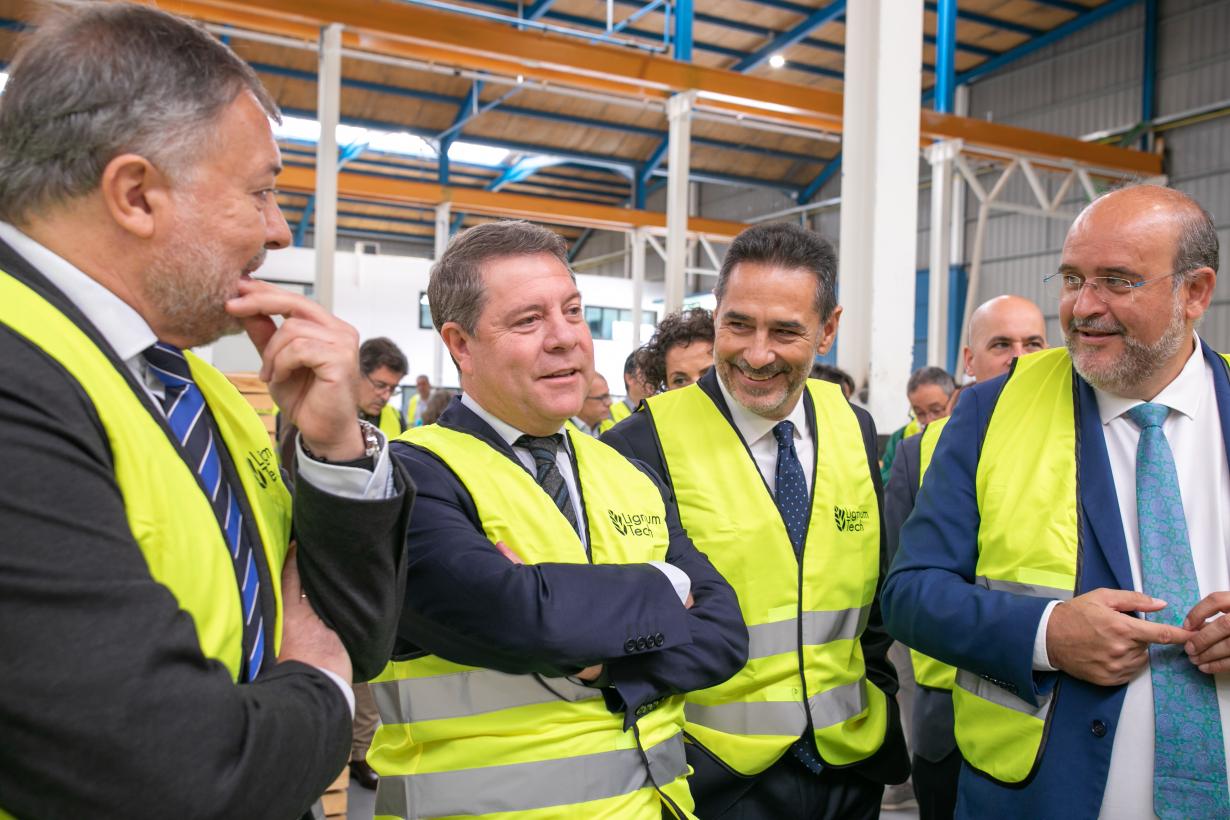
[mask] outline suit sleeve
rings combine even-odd
[[[987,589],[975,583],[980,520],[975,485],[981,439],[1004,379],[977,386],[963,394],[936,448],[913,513],[902,529],[900,548],[882,593],[888,628],[902,642],[932,657],[991,679],[1023,699],[1034,703],[1039,692],[1032,669],[1033,640],[1048,600]],[[1046,686],[1046,675],[1037,679]]]
[[[457,477],[432,454],[397,441],[391,450],[419,489],[408,532],[407,583],[395,658],[430,652],[452,661],[515,674],[536,673],[553,676],[572,674],[587,666],[626,656],[628,641],[661,633],[664,644],[632,651],[656,653],[692,642],[686,612],[666,575],[648,564],[626,565],[559,564],[517,565],[502,556],[482,530],[471,498]]]
[[[917,478],[917,458],[919,441],[912,437],[902,442],[899,446],[890,471],[890,477],[885,491],[884,514],[887,553],[890,564],[898,549],[901,529],[914,507]]]
[[[387,499],[367,500],[344,498],[322,491],[300,476],[295,491],[294,528],[299,546],[298,561],[304,588],[322,620],[338,634],[351,657],[355,681],[369,680],[384,668],[392,652],[401,606],[405,597],[406,563],[404,559],[408,522],[415,496],[415,486],[395,460],[392,465],[394,493]]]
[[[252,684],[235,685],[224,666],[202,655],[193,623],[167,588],[153,579],[129,527],[106,436],[87,396],[55,363],[5,329],[0,329],[0,539],[0,651],[5,671],[0,677],[0,808],[16,817],[164,818],[299,817],[343,767],[351,738],[347,702],[328,676],[293,661],[277,665]]]
[[[748,634],[735,592],[703,553],[699,552],[681,524],[675,501],[668,488],[642,463],[635,464],[655,482],[663,496],[670,539],[666,560],[686,573],[691,580],[694,605],[687,612],[687,623],[691,636],[690,643],[654,654],[632,655],[609,662],[606,672],[624,707],[630,723],[641,707],[667,696],[718,685],[728,679],[747,662]]]

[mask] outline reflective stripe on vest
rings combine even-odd
[[[816,463],[811,515],[801,570],[775,502],[737,431],[698,385],[650,397],[644,406],[655,426],[684,525],[692,539],[736,590],[750,638],[749,661],[724,684],[687,695],[687,729],[689,736],[739,773],[755,774],[771,766],[811,725],[818,750],[828,764],[843,767],[868,757],[882,745],[887,721],[885,695],[866,679],[860,641],[878,581],[880,525],[876,498],[858,420],[837,385],[813,380],[807,383],[822,443]]]
[[[378,420],[378,428],[391,440],[399,436],[403,432],[399,415],[396,409],[391,404],[387,403],[382,408]]]
[[[128,524],[154,579],[169,589],[180,607],[191,615],[203,655],[221,662],[236,680],[243,656],[241,603],[229,550],[214,511],[193,469],[188,466],[165,430],[118,369],[82,330],[39,294],[7,273],[0,272],[0,322],[31,342],[63,367],[88,395],[108,438],[118,488],[123,496]],[[267,432],[252,408],[222,374],[190,353],[186,354],[195,381],[205,397],[244,491],[272,578],[279,578],[289,541],[291,502],[280,474]],[[273,583],[276,616],[271,632],[275,653],[281,641],[281,584]]]
[[[432,655],[391,663],[372,683],[382,718],[367,759],[380,776],[377,816],[410,818],[518,812],[526,820],[562,816],[661,819],[664,805],[660,792],[687,814],[692,808],[682,749],[683,698],[674,696],[636,720],[637,735],[623,729],[623,715],[609,712],[599,690],[531,675],[512,675],[452,663]],[[434,454],[452,470],[470,494],[488,539],[507,542],[529,564],[548,562],[585,563],[589,558],[576,532],[524,467],[477,437],[435,424],[409,429],[400,439]],[[567,432],[576,460],[578,482],[593,563],[622,564],[664,560],[669,541],[663,500],[656,484],[614,450],[569,426]]]
[[[646,751],[644,760],[638,748],[624,749],[560,759],[399,776],[381,775],[374,815],[398,817],[451,817],[540,810],[543,816],[562,817],[559,809],[624,796],[684,778],[688,771],[682,736],[678,734]],[[582,811],[567,816],[587,817],[595,815]]]
[[[1071,360],[1066,349],[1060,348],[1018,358],[994,409],[983,441],[975,482],[979,515],[977,583],[996,592],[1067,601],[1076,589],[1080,537],[1077,476],[1078,428]],[[1036,707],[990,681],[962,671],[953,692],[956,740],[967,762],[997,782],[1020,783],[1028,779],[1044,752],[1045,730],[1062,678],[1048,698]]]
[[[956,667],[946,664],[910,648],[910,655],[916,684],[933,689],[952,690],[957,673]],[[945,417],[929,423],[921,435],[920,444],[919,473],[919,488],[921,486],[942,432],[950,417]]]

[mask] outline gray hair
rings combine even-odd
[[[721,302],[733,270],[739,263],[752,263],[768,265],[788,270],[805,270],[813,274],[817,280],[813,306],[823,322],[827,320],[836,308],[836,282],[837,256],[830,242],[818,234],[791,223],[768,223],[751,227],[741,232],[730,245],[722,264],[714,291],[717,301]]]
[[[909,378],[907,385],[907,395],[913,393],[921,387],[927,385],[939,386],[946,396],[951,396],[956,387],[953,377],[941,367],[927,366],[914,371]]]
[[[28,215],[95,191],[109,161],[127,152],[143,156],[170,177],[186,177],[211,143],[215,118],[244,91],[250,91],[270,116],[279,119],[277,107],[249,66],[205,30],[175,16],[145,6],[97,3],[53,11],[27,38],[13,64],[0,103],[0,219],[22,224]]]
[[[1198,269],[1207,267],[1217,273],[1219,265],[1219,240],[1213,219],[1207,210],[1193,199],[1189,201],[1192,207],[1183,209],[1179,217],[1179,236],[1177,242],[1174,266],[1176,273],[1189,274]],[[1178,287],[1184,277],[1176,276],[1174,285]]]
[[[427,292],[433,323],[438,332],[446,322],[455,322],[470,335],[474,333],[486,300],[486,290],[483,279],[483,266],[491,260],[507,257],[547,254],[556,258],[575,280],[567,260],[565,240],[551,230],[520,220],[505,220],[486,223],[471,228],[453,237],[441,258],[432,266]]]

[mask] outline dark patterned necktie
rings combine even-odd
[[[529,450],[535,462],[535,478],[537,482],[550,497],[572,527],[577,530],[577,516],[570,497],[570,493],[556,462],[557,453],[562,443],[562,434],[556,434],[551,436],[537,437],[522,435],[515,441],[515,445]]]
[[[253,547],[243,525],[243,516],[235,493],[224,475],[218,449],[221,444],[202,393],[191,377],[189,366],[181,350],[160,342],[147,349],[142,354],[152,374],[164,385],[165,395],[162,402],[170,428],[187,455],[211,504],[227,543],[235,570],[242,605],[244,658],[240,679],[246,682],[254,679],[260,670],[265,650],[263,619],[260,609],[260,580]]]
[[[779,510],[796,556],[801,557],[811,510],[811,502],[803,469],[798,457],[794,439],[795,425],[789,421],[782,421],[773,428],[773,433],[778,445],[778,455],[775,475],[776,479],[775,502]],[[823,768],[812,738],[806,735],[792,744],[791,751],[795,758],[812,773],[819,774]]]

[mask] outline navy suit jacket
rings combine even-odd
[[[650,469],[637,465],[663,493],[670,541],[666,560],[688,574],[695,606],[685,610],[667,576],[649,564],[613,565],[547,563],[517,566],[499,553],[484,532],[472,498],[456,474],[428,450],[394,441],[391,452],[420,489],[408,529],[406,596],[393,657],[400,661],[430,652],[451,661],[511,673],[562,677],[599,662],[605,665],[603,694],[612,711],[626,710],[626,725],[666,696],[715,685],[732,676],[746,661],[748,637],[733,590],[692,543],[680,525],[677,510]],[[480,418],[456,398],[437,422],[443,426],[473,435],[506,455],[520,469],[525,469],[507,443]]]
[[[1055,700],[1042,760],[1031,778],[1017,786],[1000,785],[966,765],[962,770],[957,817],[1037,818],[1044,817],[1097,818],[1100,809],[1125,686],[1102,687],[1059,673],[1035,673],[1032,668],[1033,643],[1047,600],[974,586],[979,519],[974,482],[983,435],[1007,377],[1000,377],[964,392],[937,446],[914,512],[903,529],[900,548],[882,593],[885,620],[891,633],[904,643],[934,657],[1003,684],[1015,694],[1036,705],[1038,695],[1063,686]],[[1081,536],[1077,595],[1099,588],[1133,589],[1121,519],[1094,390],[1078,376],[1078,477]],[[1230,439],[1230,382],[1223,360],[1206,345],[1201,352],[1212,365],[1224,446]]]
[[[875,755],[849,768],[878,783],[901,783],[908,775],[908,761],[895,698],[898,687],[896,671],[886,655],[893,640],[884,628],[877,596],[871,607],[868,622],[860,641],[863,651],[868,679],[888,695],[889,717],[885,742]],[[632,459],[643,462],[669,482],[670,478],[652,421],[647,413],[638,411],[620,422],[603,436],[602,440]],[[873,421],[866,411],[853,406],[863,437],[863,444],[882,517],[883,495],[878,464],[876,435]],[[729,424],[734,425],[729,409],[718,385],[716,371],[711,369],[696,384],[712,400]],[[816,417],[810,393],[804,391],[802,398],[808,427],[813,439],[817,440]],[[887,566],[884,527],[881,527],[881,576]]]

